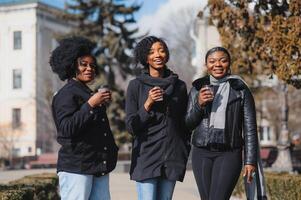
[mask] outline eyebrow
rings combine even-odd
[[[229,59],[227,56],[222,56],[224,57],[216,58],[209,57],[208,60],[210,59],[214,59],[214,60],[226,58]]]

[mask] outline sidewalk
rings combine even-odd
[[[129,179],[129,174],[126,172],[124,172],[128,166],[120,163],[119,164],[115,171],[110,174],[110,182],[111,200],[137,200],[135,182]],[[191,170],[188,170],[183,183],[179,182],[176,183],[175,192],[174,190],[173,200],[200,200],[193,174]],[[24,176],[32,174],[46,173],[55,173],[57,169],[35,169],[31,170],[18,170],[0,171],[0,184],[6,183],[12,180],[18,179]],[[231,198],[231,200],[240,200],[235,198]]]

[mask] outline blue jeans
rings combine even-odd
[[[177,181],[172,181],[159,177],[157,178],[153,178],[142,181],[137,181],[138,200],[171,200],[176,182]]]
[[[61,200],[110,200],[109,183],[109,176],[108,174],[104,176],[98,177],[96,177],[92,175],[87,175],[79,174],[64,172],[60,172],[58,173],[59,179],[59,184],[60,190]]]

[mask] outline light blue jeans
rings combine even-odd
[[[87,175],[79,174],[64,172],[60,172],[58,173],[59,179],[59,184],[60,190],[61,200],[110,200],[109,183],[109,176],[108,174],[104,176],[98,177],[96,177],[92,175]]]
[[[176,182],[177,181],[172,181],[158,177],[159,178],[153,178],[142,181],[137,181],[138,200],[171,200]]]

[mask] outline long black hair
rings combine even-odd
[[[153,36],[149,36],[144,38],[136,45],[136,46],[134,50],[134,60],[136,64],[141,63],[146,69],[148,66],[147,59],[149,52],[151,48],[154,43],[159,42],[161,43],[166,53],[166,63],[169,59],[169,50],[167,46],[167,45],[163,39]]]
[[[59,41],[59,46],[52,51],[49,62],[53,72],[57,74],[62,81],[75,77],[78,69],[78,64],[77,59],[83,56],[90,56],[94,58],[96,64],[96,59],[92,54],[92,52],[96,45],[91,41],[85,38],[81,37],[76,37],[74,36],[72,37],[65,38]],[[99,71],[97,65],[95,69],[95,75],[99,74]]]

